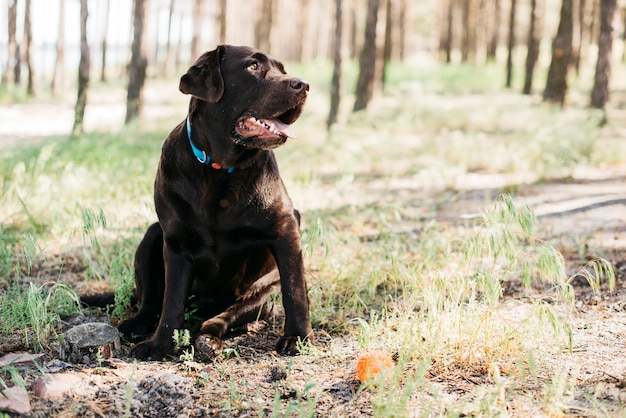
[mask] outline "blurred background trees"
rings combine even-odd
[[[403,0],[83,0],[47,0],[0,0],[0,67],[2,78],[0,93],[24,91],[26,95],[59,95],[70,83],[77,90],[88,85],[88,72],[98,71],[100,82],[124,81],[128,88],[127,122],[141,114],[141,90],[145,79],[176,76],[199,55],[221,43],[253,45],[287,62],[334,62],[331,114],[328,119],[329,127],[336,121],[340,96],[354,95],[354,111],[365,110],[370,99],[382,93],[387,65],[391,61],[415,59],[418,64],[423,56],[437,59],[444,65],[500,65],[505,76],[503,84],[526,94],[541,94],[544,100],[563,105],[567,103],[568,78],[572,69],[579,73],[581,59],[594,62],[595,74],[589,94],[589,105],[602,109],[609,99],[611,60],[626,58],[626,0],[430,0],[418,2]],[[341,84],[342,68],[352,62],[358,63],[357,85]],[[83,20],[80,9],[89,8],[84,40],[79,29]],[[617,39],[621,54],[613,54],[613,44]],[[76,68],[81,68],[76,79]]]

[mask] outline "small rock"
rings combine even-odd
[[[220,338],[206,334],[198,336],[195,343],[195,347],[196,357],[199,361],[206,362],[212,361],[214,359],[221,353],[222,347],[222,342]]]
[[[65,333],[65,353],[70,361],[77,363],[91,364],[115,356],[120,349],[120,339],[118,330],[110,325],[103,323],[85,323],[72,328]]]
[[[287,373],[285,369],[283,367],[279,366],[274,366],[270,371],[269,381],[274,382],[281,380],[283,380],[287,377]]]

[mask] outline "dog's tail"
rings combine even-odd
[[[105,308],[113,308],[115,305],[115,293],[112,291],[108,291],[97,294],[89,295],[80,295],[80,299],[82,306],[88,307]],[[136,296],[137,295],[133,294],[130,299],[130,305],[132,306],[136,305],[138,301]]]
[[[111,291],[90,295],[81,295],[80,298],[81,304],[85,306],[90,307],[106,308],[110,306],[114,306],[115,302],[115,293]]]

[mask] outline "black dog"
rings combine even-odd
[[[172,131],[164,143],[154,187],[155,204],[159,222],[150,226],[135,254],[136,294],[140,307],[135,316],[122,322],[118,329],[126,336],[155,334],[135,347],[134,356],[145,359],[160,359],[174,350],[173,331],[184,327],[185,308],[191,303],[208,319],[201,324],[199,334],[217,342],[229,329],[252,321],[267,314],[266,298],[273,289],[281,288],[285,313],[284,336],[277,342],[276,351],[285,354],[296,354],[298,340],[312,340],[307,289],[305,281],[299,230],[299,214],[294,208],[279,174],[274,154],[272,150],[296,135],[289,127],[301,114],[310,87],[305,81],[287,75],[280,62],[252,48],[224,45],[202,55],[181,78],[179,87],[182,92],[191,96],[187,118]]]

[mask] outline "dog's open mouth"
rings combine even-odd
[[[240,117],[235,126],[236,132],[240,135],[247,138],[255,137],[261,139],[280,139],[284,140],[297,137],[297,133],[289,124],[297,119],[297,114],[291,115],[292,112],[288,112],[275,118],[269,118],[265,119],[247,115]]]

